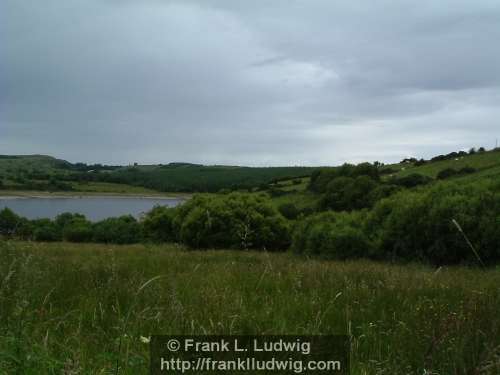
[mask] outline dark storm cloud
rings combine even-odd
[[[0,5],[0,153],[46,153],[73,160],[116,163],[185,161],[238,164],[331,164],[345,161],[378,160],[392,161],[409,155],[424,156],[479,145],[491,146],[500,131],[500,50],[496,46],[500,37],[500,6],[497,1],[376,1],[276,1],[268,2],[231,1],[105,0],[31,1],[5,0]]]

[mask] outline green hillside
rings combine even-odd
[[[430,161],[422,165],[416,165],[413,163],[401,163],[390,165],[387,168],[393,168],[399,172],[395,173],[399,176],[406,176],[413,173],[416,173],[435,178],[439,172],[447,168],[458,169],[468,167],[475,168],[478,172],[483,172],[488,171],[497,174],[492,170],[500,168],[500,150],[492,150],[489,151],[456,157],[448,160],[436,161]],[[487,175],[490,173],[482,174],[481,175]]]
[[[105,192],[130,193],[180,192],[216,192],[223,190],[251,189],[263,184],[265,185],[281,179],[302,177],[310,175],[315,168],[309,167],[251,167],[229,166],[208,166],[186,163],[173,163],[162,165],[107,166],[99,164],[89,165],[82,163],[73,163],[47,156],[39,155],[13,156],[4,155],[0,157],[0,189],[13,191],[26,190],[52,191]]]

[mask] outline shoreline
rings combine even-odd
[[[59,192],[33,191],[16,191],[8,190],[4,191],[0,190],[0,199],[11,199],[34,198],[54,199],[61,198],[72,198],[76,199],[89,197],[94,198],[123,198],[156,199],[188,199],[193,195],[188,193],[160,193],[154,194],[109,192],[81,192],[77,191]]]

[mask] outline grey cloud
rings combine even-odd
[[[378,160],[393,161],[412,154],[423,156],[479,145],[489,146],[499,133],[500,51],[495,45],[500,38],[500,5],[495,1],[444,1],[440,2],[288,1],[259,2],[239,1],[145,1],[49,0],[44,2],[4,0],[0,8],[0,153],[46,153],[76,161],[120,163],[184,161],[254,165],[333,164],[345,161]]]

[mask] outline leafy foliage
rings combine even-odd
[[[141,227],[138,221],[132,215],[127,215],[119,217],[105,219],[92,225],[92,240],[95,242],[105,243],[128,244],[140,242],[142,239]]]
[[[343,260],[370,256],[372,252],[372,245],[363,231],[363,227],[364,213],[357,212],[353,213],[340,212],[342,213],[327,212],[311,216],[303,221],[294,230],[292,250],[298,254],[311,256],[318,256],[322,258]]]
[[[475,247],[485,263],[492,264],[500,260],[500,250],[498,246],[500,242],[500,196],[481,186],[470,186],[462,187],[452,184],[441,184],[427,191],[419,192],[404,192],[381,201],[370,214],[366,230],[377,243],[378,259],[400,259],[412,261],[422,261],[436,264],[473,263],[477,262],[474,252],[452,220],[456,220],[467,237]]]
[[[289,244],[289,232],[287,222],[272,205],[265,195],[233,193],[217,197],[197,196],[180,206],[174,221],[174,225],[178,230],[180,242],[194,248],[236,248],[245,249],[250,248],[276,250],[285,249]]]

